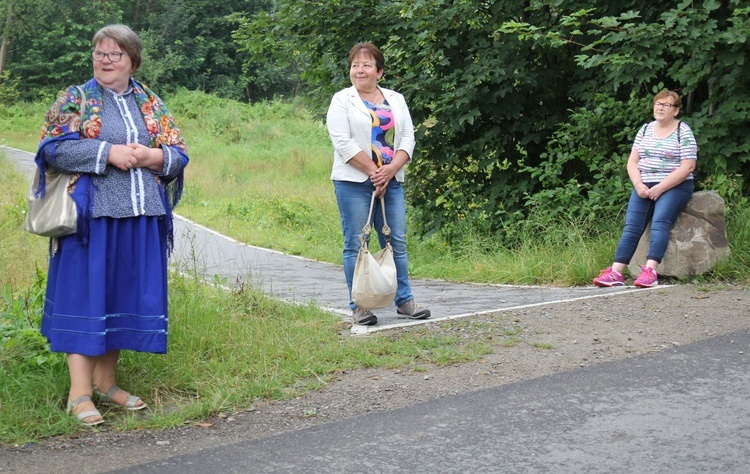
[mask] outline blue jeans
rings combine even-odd
[[[660,263],[666,251],[672,226],[693,195],[694,184],[691,178],[665,192],[656,201],[646,198],[641,198],[634,189],[630,197],[627,208],[623,233],[616,250],[614,262],[628,265],[636,250],[640,239],[649,222],[651,222],[650,241],[647,259]],[[646,183],[649,188],[658,183]]]
[[[333,181],[337,202],[339,208],[344,239],[343,258],[343,265],[350,298],[349,306],[354,310],[356,306],[351,300],[352,281],[360,244],[359,238],[366,223],[372,195],[375,189],[370,179],[362,183],[343,181]],[[398,307],[413,298],[408,276],[408,260],[406,250],[406,212],[403,185],[394,179],[389,183],[384,197],[387,223],[391,230],[390,242],[392,247],[397,274],[398,287],[394,302]],[[378,232],[378,239],[382,249],[387,244],[380,232],[383,226],[383,216],[379,197],[375,202],[373,213],[374,224],[373,229]]]

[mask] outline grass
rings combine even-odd
[[[120,385],[145,397],[153,409],[144,417],[118,411],[106,412],[108,424],[118,430],[173,428],[217,414],[244,410],[260,399],[278,399],[292,397],[321,387],[338,373],[364,367],[417,367],[427,364],[449,364],[475,360],[491,351],[489,340],[466,340],[451,336],[436,336],[426,327],[372,337],[356,338],[347,335],[349,326],[338,317],[314,307],[287,304],[266,297],[254,289],[245,287],[229,292],[224,289],[175,272],[170,276],[170,342],[167,356],[123,351],[118,376]],[[23,443],[55,435],[71,436],[81,429],[63,410],[68,383],[64,354],[49,353],[45,340],[38,331],[43,295],[44,274],[38,274],[29,291],[15,293],[6,281],[0,324],[0,442]]]
[[[191,161],[186,171],[186,190],[176,213],[242,242],[336,264],[341,264],[342,234],[330,173],[332,150],[324,124],[296,103],[246,104],[216,98],[197,92],[183,91],[167,99],[189,146]],[[537,223],[535,228],[544,228],[552,240],[540,242],[536,231],[529,230],[528,235],[519,237],[519,246],[511,251],[498,246],[489,238],[468,236],[459,244],[447,246],[439,235],[425,238],[409,237],[410,274],[415,277],[494,283],[574,285],[586,284],[611,257],[619,229],[613,226],[613,231],[593,239],[586,224],[562,223],[550,218],[550,222]],[[41,121],[45,111],[45,104],[24,104],[7,108],[0,107],[0,143],[29,151],[35,150]]]
[[[118,411],[105,412],[109,426],[116,430],[167,429],[202,420],[213,415],[248,409],[256,400],[292,397],[321,387],[338,373],[364,367],[410,367],[415,371],[427,364],[449,364],[478,359],[492,350],[489,340],[468,340],[431,334],[428,328],[411,329],[395,334],[381,334],[373,337],[353,338],[340,318],[315,307],[284,304],[245,286],[229,293],[217,284],[207,284],[187,274],[175,272],[170,277],[170,342],[167,356],[123,351],[118,376],[121,385],[143,396],[153,408],[146,417]],[[69,381],[64,355],[50,352],[39,328],[46,278],[47,240],[22,231],[27,183],[6,158],[0,157],[0,349],[0,442],[20,444],[54,436],[72,436],[82,429],[64,410]]]
[[[534,342],[530,345],[535,348],[543,350],[550,350],[554,349],[554,345],[550,343],[544,342]]]
[[[189,146],[192,161],[186,172],[187,189],[178,211],[182,215],[243,242],[332,263],[340,263],[342,240],[337,208],[329,175],[332,158],[329,139],[323,124],[304,109],[294,104],[262,104],[253,106],[214,99],[221,104],[208,103],[200,115],[186,112],[179,120],[184,135],[191,138]],[[204,98],[204,94],[184,92],[178,103],[192,103]],[[179,118],[182,111],[178,106],[174,112]]]
[[[289,305],[267,298],[249,286],[227,292],[218,281],[206,283],[193,278],[188,263],[170,277],[170,328],[169,353],[163,356],[123,352],[118,383],[145,398],[152,409],[146,417],[113,411],[105,414],[113,430],[164,429],[197,422],[213,415],[246,409],[259,399],[280,399],[320,388],[338,373],[364,367],[405,367],[420,373],[430,364],[451,364],[479,359],[498,346],[508,351],[524,343],[518,321],[503,321],[503,330],[492,333],[473,320],[471,338],[450,335],[451,331],[432,331],[428,325],[353,339],[341,319],[311,306]],[[243,242],[333,263],[340,263],[342,241],[335,199],[330,181],[331,148],[324,125],[294,103],[244,105],[194,92],[181,92],[168,100],[190,148],[191,162],[186,172],[186,191],[177,213]],[[69,382],[63,354],[50,353],[39,331],[47,264],[47,240],[22,231],[27,183],[7,159],[0,155],[0,443],[23,443],[53,436],[73,436],[81,429],[63,410]],[[545,228],[545,232],[528,231],[513,250],[499,248],[492,240],[467,233],[463,243],[449,245],[438,236],[409,240],[410,271],[412,276],[492,283],[583,285],[611,258],[620,225],[558,222],[552,217],[549,222],[536,222],[529,229]],[[732,240],[732,257],[707,276],[695,280],[707,287],[729,281],[746,283],[750,261],[750,209],[735,207],[728,218],[728,233]],[[46,103],[0,107],[0,143],[33,152]],[[550,343],[536,342],[531,345],[541,350],[552,350]]]

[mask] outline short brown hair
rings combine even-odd
[[[665,89],[659,92],[654,96],[653,101],[655,103],[661,100],[666,98],[670,98],[674,106],[679,109],[681,106],[681,100],[680,96],[676,92]]]
[[[107,38],[111,39],[129,56],[134,72],[138,69],[142,61],[142,44],[137,34],[128,26],[121,24],[113,24],[101,28],[94,36],[92,42],[94,48],[100,42]]]
[[[376,66],[378,72],[383,71],[385,66],[384,56],[378,47],[371,43],[367,42],[368,43],[358,43],[353,46],[348,55],[348,64],[349,68],[357,55],[361,52],[371,56],[375,60]]]

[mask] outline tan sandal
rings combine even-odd
[[[74,414],[74,415],[83,426],[95,426],[103,423],[104,421],[101,414],[98,410],[94,409],[94,410],[85,411]],[[92,402],[91,397],[87,395],[83,395],[72,401],[68,400],[67,407],[67,414],[73,414],[73,410],[79,405],[84,402]],[[94,421],[85,421],[86,418],[90,418],[93,417],[98,417],[98,419]]]
[[[118,403],[113,400],[114,395],[121,390],[117,385],[113,385],[106,393],[97,392],[97,394],[100,398],[100,404],[107,406],[114,406],[131,411],[137,411],[146,408],[148,404],[137,405],[138,402],[143,400],[139,397],[128,394],[129,395],[124,405]]]

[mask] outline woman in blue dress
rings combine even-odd
[[[98,31],[93,38],[93,78],[80,86],[68,86],[48,112],[35,162],[42,172],[48,167],[79,177],[71,194],[78,208],[78,226],[76,234],[51,240],[47,287],[41,330],[50,343],[52,351],[66,353],[71,382],[67,409],[84,425],[98,425],[104,420],[91,399],[95,390],[101,403],[136,411],[147,407],[143,400],[116,386],[116,370],[121,349],[166,354],[167,346],[167,256],[172,244],[172,209],[179,201],[183,184],[183,171],[189,160],[184,141],[164,103],[150,89],[133,78],[142,60],[142,45],[137,35],[126,25],[109,25]]]

